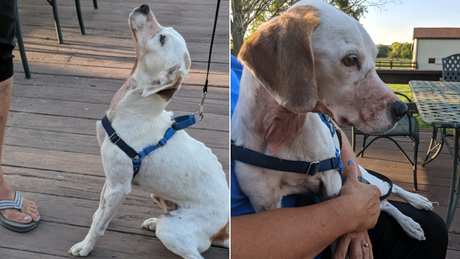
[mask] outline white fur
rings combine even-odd
[[[145,191],[156,194],[151,196],[167,213],[159,217],[145,220],[142,227],[156,232],[157,236],[169,250],[185,258],[203,258],[200,254],[210,247],[213,238],[220,230],[225,228],[229,221],[229,191],[224,172],[215,155],[202,143],[189,136],[184,130],[179,130],[164,146],[159,148],[143,159],[139,173],[133,181],[139,184]],[[134,84],[108,114],[113,127],[126,143],[138,151],[161,140],[165,132],[172,124],[172,113],[164,110],[169,101],[156,93],[172,86],[171,82],[183,79],[188,72],[184,54],[188,55],[188,50],[182,37],[171,28],[163,28],[157,23],[152,35],[142,30],[143,24],[147,19],[136,15],[136,8],[131,15],[131,27],[136,33],[135,42],[144,42],[135,46],[139,62],[129,82]],[[100,205],[93,217],[93,223],[85,239],[71,248],[68,253],[78,256],[87,256],[93,248],[98,238],[104,235],[105,230],[116,211],[130,191],[133,172],[132,160],[117,146],[110,141],[99,120],[96,124],[98,141],[101,146],[102,161],[107,179],[101,194]],[[158,45],[158,34],[166,35],[169,46]],[[172,66],[177,70],[167,73]],[[222,241],[218,243],[228,244],[228,240]],[[155,21],[153,13],[149,13]],[[168,208],[168,204],[175,205]]]
[[[338,122],[360,127],[368,133],[383,132],[392,128],[395,122],[384,109],[375,109],[386,107],[393,102],[397,102],[397,97],[377,76],[374,65],[377,50],[368,34],[358,22],[323,1],[315,0],[304,0],[295,5],[312,5],[320,11],[320,24],[311,34],[312,49],[315,57],[315,66],[317,89],[317,104],[314,112],[322,112],[328,114]],[[267,134],[267,117],[280,106],[253,73],[245,66],[241,79],[239,99],[234,112],[231,125],[232,139],[237,145],[284,159],[306,161],[320,161],[334,157],[338,141],[336,136],[332,140],[330,131],[316,113],[307,113],[305,122],[297,135],[273,155],[268,149]],[[265,169],[235,161],[235,173],[242,189],[249,198],[256,212],[273,209],[281,207],[281,200],[283,196],[304,191],[318,191],[321,186],[324,200],[338,196],[341,188],[340,174],[335,170],[326,171],[313,176],[308,176]],[[418,240],[424,240],[423,231],[418,224],[400,212],[387,201],[383,201],[380,208],[396,219],[408,235]],[[418,209],[433,210],[431,203],[425,198],[419,195],[410,193],[394,185],[393,192]],[[361,69],[346,67],[340,61],[349,53],[358,54]],[[382,195],[387,193],[389,185],[369,174],[361,167],[364,178],[381,189]],[[372,119],[367,115],[373,112]],[[299,62],[294,59],[288,62]]]

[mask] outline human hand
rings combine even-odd
[[[347,203],[346,208],[350,209],[353,213],[354,217],[350,219],[350,223],[355,225],[354,232],[361,232],[373,228],[377,222],[380,211],[380,199],[381,194],[379,189],[375,186],[367,184],[361,183],[358,181],[357,177],[348,177],[340,192],[339,196],[343,197]],[[346,167],[356,167],[358,166],[352,163]]]
[[[351,259],[373,259],[372,245],[369,237],[367,231],[360,232],[355,232],[346,234],[338,238],[336,247],[334,255],[334,259],[345,259],[348,250],[349,251],[349,255]],[[367,244],[368,246],[364,245]]]

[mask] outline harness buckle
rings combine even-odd
[[[158,143],[159,146],[164,146],[167,142],[168,141],[164,138],[162,139],[160,139]]]
[[[113,134],[109,136],[109,140],[110,139],[112,143],[117,144],[120,140],[121,139],[117,134],[115,131]]]
[[[320,163],[320,161],[312,161],[314,162],[310,162],[309,166],[306,172],[306,175],[314,175],[318,172]],[[313,164],[318,164],[318,167],[317,167],[315,172],[310,174],[310,170]]]

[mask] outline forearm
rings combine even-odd
[[[343,197],[339,197],[334,199],[314,205],[297,208],[286,208],[242,216],[232,217],[231,230],[232,258],[313,258],[323,250],[331,243],[343,234],[353,231],[356,227],[353,219],[352,210],[350,210],[350,199]]]
[[[341,129],[337,127],[338,128],[336,129],[341,131],[342,139],[341,158],[342,162],[344,165],[348,165],[348,164],[351,159],[355,165],[358,165],[357,161],[356,156],[345,134]],[[349,177],[348,174],[351,173],[355,174],[355,170],[350,171],[348,170],[344,170],[343,177]],[[358,175],[362,176],[361,172],[357,169],[357,175],[353,176],[357,178]]]

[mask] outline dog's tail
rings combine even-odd
[[[229,236],[230,238],[229,232],[229,228],[228,224],[221,229],[220,229],[218,233],[217,233],[213,236],[211,238],[212,245],[217,246],[229,248],[229,241],[230,243]]]

